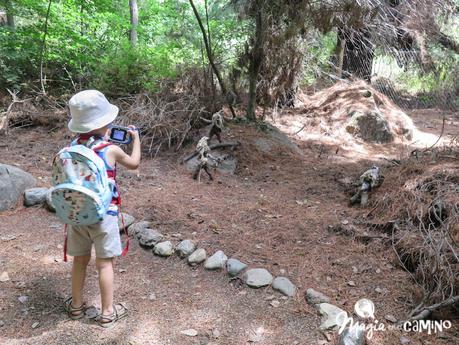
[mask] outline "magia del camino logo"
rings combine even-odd
[[[387,325],[375,319],[375,305],[371,300],[363,298],[357,301],[354,306],[354,310],[357,316],[364,320],[363,322],[355,321],[352,316],[344,312],[341,313],[336,316],[337,323],[340,327],[338,333],[342,334],[347,328],[353,332],[365,332],[368,339],[372,338],[375,332],[380,332],[397,330],[407,332],[425,332],[428,334],[435,334],[451,328],[453,324],[448,320],[416,320],[406,321],[395,324]]]

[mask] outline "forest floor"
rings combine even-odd
[[[201,266],[192,268],[177,257],[159,258],[132,241],[128,256],[116,260],[116,300],[126,302],[131,314],[112,330],[104,330],[88,320],[71,322],[61,308],[63,298],[70,294],[70,262],[62,261],[63,230],[56,217],[42,208],[26,208],[19,206],[13,211],[0,214],[1,244],[0,271],[8,271],[10,281],[0,283],[0,344],[129,344],[174,345],[197,344],[244,344],[256,340],[255,344],[335,344],[337,332],[322,333],[319,329],[320,319],[314,307],[306,303],[304,295],[307,288],[313,288],[330,296],[332,303],[352,313],[355,300],[368,297],[376,304],[376,317],[383,321],[388,314],[402,320],[410,310],[416,290],[409,274],[400,268],[391,248],[377,240],[366,243],[329,232],[329,226],[353,221],[369,210],[348,207],[349,194],[337,180],[348,177],[355,179],[375,162],[384,168],[395,169],[390,163],[378,158],[380,145],[369,146],[366,158],[312,141],[297,141],[301,154],[275,148],[267,153],[259,152],[253,145],[254,138],[266,136],[253,126],[231,125],[226,136],[242,142],[239,167],[235,175],[217,175],[214,183],[208,183],[204,176],[200,184],[192,180],[189,171],[178,163],[177,155],[163,153],[155,158],[144,157],[138,175],[121,169],[119,181],[122,191],[124,210],[139,220],[151,220],[160,231],[174,241],[190,237],[210,253],[219,249],[253,267],[265,267],[275,275],[285,275],[299,288],[296,297],[286,300],[270,288],[253,290],[236,280],[230,281],[224,272],[205,271]],[[45,127],[12,129],[8,138],[0,138],[1,162],[18,166],[35,176],[41,186],[49,186],[52,157],[69,139],[64,130],[50,132]],[[411,340],[410,344],[459,344],[459,328],[456,321],[452,330],[443,334],[431,335],[390,331],[377,333],[368,344],[399,344],[402,336]],[[412,113],[417,128],[438,136],[441,130],[441,113],[436,111]],[[99,305],[96,269],[92,261],[89,268],[86,288],[88,305]],[[459,114],[449,114],[445,135],[459,133]],[[385,146],[386,157],[398,157],[401,147]],[[198,331],[197,337],[189,337],[179,332],[192,328]],[[273,295],[281,303],[277,309],[269,305]],[[372,198],[390,189],[390,181],[385,181],[387,187],[375,192]],[[29,297],[24,305],[17,299],[21,296]],[[452,163],[437,159],[435,165]]]

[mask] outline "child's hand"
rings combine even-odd
[[[135,126],[133,125],[129,125],[128,128],[129,128],[128,133],[132,136],[134,140],[137,139],[139,139],[139,133]]]

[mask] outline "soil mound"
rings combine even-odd
[[[363,81],[349,82],[340,82],[329,88],[310,96],[303,95],[299,97],[303,105],[297,109],[285,111],[281,116],[280,125],[292,128],[291,129],[283,128],[292,134],[297,134],[305,139],[313,139],[319,137],[339,138],[340,141],[363,143],[379,143],[406,142],[412,140],[415,127],[410,117],[399,108],[387,97]]]

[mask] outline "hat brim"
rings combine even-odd
[[[87,124],[83,124],[75,123],[72,118],[68,123],[68,127],[71,132],[78,133],[88,133],[95,130],[102,128],[113,122],[116,118],[119,112],[119,108],[111,103],[107,113],[97,118],[97,120]]]

